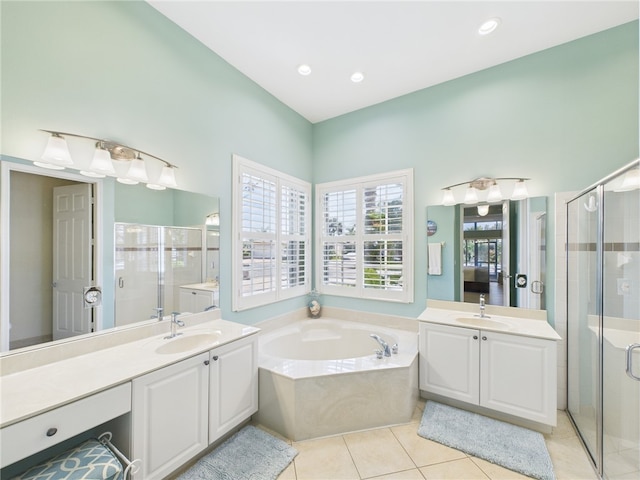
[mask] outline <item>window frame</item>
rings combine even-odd
[[[240,311],[307,294],[311,291],[311,270],[310,265],[312,258],[312,195],[311,183],[302,180],[257,163],[233,153],[232,160],[233,165],[232,210],[232,282],[233,286],[232,311]],[[244,232],[243,227],[243,177],[246,173],[268,181],[273,181],[275,185],[275,232]],[[243,295],[243,249],[246,233],[255,238],[260,238],[273,243],[275,251],[275,276],[273,289],[249,295]],[[304,261],[305,266],[302,284],[285,288],[282,284],[282,243],[288,241],[297,241],[305,244]],[[283,188],[291,187],[304,193],[306,206],[303,215],[304,232],[297,234],[286,234],[282,232],[283,218],[282,202]]]
[[[322,294],[364,299],[371,299],[403,303],[412,303],[414,299],[414,215],[413,168],[319,184],[315,185],[315,288]],[[398,234],[386,234],[381,236],[365,233],[366,218],[364,200],[364,192],[367,188],[399,182],[403,186],[402,217],[402,231]],[[380,238],[389,240],[399,239],[402,243],[402,290],[391,290],[367,287],[364,286],[365,243]],[[324,207],[324,194],[346,191],[356,189],[356,233],[352,236],[323,236],[325,214]],[[356,243],[356,282],[355,287],[340,285],[327,285],[323,283],[324,261],[324,242],[341,243]]]

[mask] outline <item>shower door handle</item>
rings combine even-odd
[[[633,350],[640,347],[640,343],[634,343],[636,344],[631,344],[627,346],[625,350],[626,352],[626,367],[625,369],[628,376],[640,382],[640,377],[635,375],[632,370],[632,360]]]

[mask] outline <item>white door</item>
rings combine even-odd
[[[93,215],[91,184],[78,184],[54,188],[53,213],[53,340],[74,336],[93,331],[92,316],[93,309],[84,309],[83,296],[83,288],[92,285],[93,275],[92,241]]]
[[[420,322],[420,362],[419,366],[420,384],[420,389],[425,391],[474,404],[478,404],[479,398],[479,334],[477,330],[432,324],[425,322]]]

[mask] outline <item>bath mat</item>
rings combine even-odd
[[[445,405],[432,401],[427,401],[418,433],[421,436],[506,468],[540,480],[555,480],[552,463],[542,434],[528,429]]]
[[[288,444],[253,426],[246,426],[213,451],[199,460],[194,466],[178,477],[179,480],[275,480],[290,463],[298,452]]]

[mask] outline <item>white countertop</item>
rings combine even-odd
[[[561,340],[561,338],[555,330],[544,320],[511,317],[500,315],[488,314],[485,318],[481,318],[477,315],[468,311],[434,308],[427,307],[419,316],[418,320],[437,324],[488,331],[553,340]]]
[[[178,329],[183,335],[176,338],[183,338],[188,335],[217,332],[219,336],[209,344],[203,345],[184,352],[168,354],[162,354],[155,352],[158,347],[172,341],[164,339],[166,332],[161,334],[84,354],[0,377],[0,428],[9,425],[107,389],[158,369],[258,332],[258,328],[218,319]]]
[[[210,291],[217,291],[219,288],[219,284],[214,282],[209,282],[205,283],[200,283],[194,284],[180,285],[180,288],[185,288],[190,289]]]

